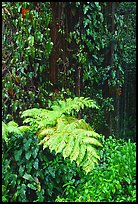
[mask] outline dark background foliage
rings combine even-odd
[[[97,100],[101,108],[96,114],[92,115],[87,112],[87,120],[93,125],[97,131],[106,135],[114,134],[118,137],[132,137],[135,141],[135,130],[136,122],[135,118],[136,94],[136,80],[135,76],[136,70],[136,10],[136,6],[135,2],[107,3],[101,2],[53,2],[49,3],[29,2],[6,2],[2,4],[2,100],[2,116],[4,121],[8,121],[12,119],[18,121],[21,111],[33,107],[46,107],[49,100],[55,99],[55,93],[59,92],[58,97],[66,97],[67,95],[88,96]],[[26,10],[28,12],[22,13]]]

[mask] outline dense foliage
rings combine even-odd
[[[2,2],[2,202],[71,202],[136,202],[136,146],[135,142],[136,136],[136,80],[135,76],[136,70],[136,2]]]
[[[10,142],[7,145],[3,140],[2,169],[2,200],[8,202],[18,201],[23,202],[30,202],[34,201],[38,202],[55,201],[57,202],[62,201],[69,201],[90,202],[94,201],[105,202],[136,202],[136,144],[129,141],[127,143],[123,140],[117,140],[111,137],[103,141],[104,148],[100,150],[101,160],[94,170],[87,174],[78,167],[75,162],[71,162],[68,158],[64,159],[60,154],[55,155],[55,152],[50,152],[47,148],[43,150],[41,145],[38,145],[38,138],[34,136],[34,132],[30,131],[23,134],[12,133],[14,132],[9,133]]]
[[[69,87],[71,95],[76,94],[77,84],[76,80],[80,81],[80,95],[96,99],[101,108],[93,116],[93,121],[89,112],[86,113],[89,122],[95,127],[96,131],[101,132],[106,135],[113,133],[126,136],[126,132],[130,135],[135,135],[135,117],[133,120],[132,131],[129,130],[129,124],[135,111],[135,100],[131,100],[131,91],[135,98],[135,86],[136,37],[135,26],[136,15],[135,12],[136,6],[135,2],[108,3],[106,2],[71,2],[61,3],[56,7],[59,3],[54,4],[56,9],[60,8],[60,15],[56,15],[55,23],[53,25],[53,15],[50,2],[45,3],[41,2],[3,2],[2,7],[2,15],[3,19],[2,26],[2,71],[3,75],[2,84],[2,116],[4,121],[9,121],[13,119],[17,121],[20,114],[23,110],[33,107],[40,107],[44,108],[47,104],[47,99],[51,99],[52,84],[50,80],[50,66],[51,61],[50,59],[53,48],[59,46],[59,54],[55,62],[57,66],[56,72],[58,77],[57,82],[62,90],[67,93]],[[59,32],[54,44],[51,39],[52,34],[54,38],[55,32]],[[78,66],[80,70],[80,76],[78,76]],[[130,101],[133,105],[128,109]],[[64,43],[59,40],[64,38]],[[55,30],[51,27],[55,25]]]
[[[104,141],[104,149],[101,150],[101,162],[96,169],[91,172],[86,176],[84,176],[79,179],[64,185],[64,191],[62,195],[57,197],[56,201],[69,202],[69,201],[80,202],[136,202],[136,144],[129,141],[125,142],[124,140],[117,140],[113,137],[110,137]]]
[[[46,103],[46,98],[48,95],[48,91],[46,87],[50,86],[48,82],[48,74],[49,65],[48,61],[53,45],[51,41],[49,24],[51,20],[51,11],[48,3],[44,3],[16,2],[3,2],[2,7],[3,24],[2,47],[2,57],[3,70],[2,89],[3,87],[2,96],[2,102],[3,120],[9,121],[13,119],[18,121],[19,113],[24,110],[33,106],[38,107],[42,106],[43,108]],[[28,9],[28,12],[23,13],[23,9],[26,10]]]

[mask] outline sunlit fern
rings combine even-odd
[[[37,135],[40,140],[40,145],[43,144],[43,149],[48,148],[52,151],[54,150],[56,154],[61,152],[64,158],[68,157],[72,161],[76,161],[77,165],[82,167],[87,173],[92,170],[100,158],[97,151],[97,147],[103,147],[99,140],[100,135],[94,131],[90,125],[86,123],[84,119],[78,119],[73,116],[71,116],[73,111],[77,112],[85,107],[98,108],[94,101],[88,98],[80,97],[76,97],[73,99],[69,98],[65,100],[67,101],[61,100],[56,104],[52,105],[50,110],[44,109],[36,109],[38,108],[29,109],[23,112],[21,117],[25,118],[23,122],[28,124],[33,127],[37,128]]]

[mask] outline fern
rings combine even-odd
[[[100,158],[97,151],[97,147],[102,147],[102,144],[98,140],[100,137],[100,135],[94,131],[90,125],[85,122],[85,120],[81,119],[80,120],[72,116],[72,111],[78,112],[80,109],[84,109],[86,107],[99,108],[94,101],[88,98],[80,97],[76,97],[73,99],[69,98],[65,101],[61,100],[55,103],[51,106],[51,110],[33,108],[23,112],[21,117],[25,118],[24,119],[23,123],[28,123],[32,127],[37,127],[37,135],[40,140],[39,145],[43,145],[43,149],[49,148],[51,152],[54,150],[56,154],[61,152],[65,160],[66,157],[70,158],[71,162],[74,161],[78,164],[77,165],[82,167],[87,173],[92,170]]]

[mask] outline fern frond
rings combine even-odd
[[[85,155],[87,151],[86,145],[83,145],[81,142],[80,147],[80,152],[78,157],[76,161],[77,165],[79,166],[84,159],[85,157]]]
[[[93,144],[94,145],[103,147],[102,146],[102,145],[97,139],[89,137],[87,137],[83,139],[83,143]]]
[[[98,107],[95,102],[95,101],[88,98],[80,97],[76,97],[73,99],[69,98],[65,100],[67,101],[60,100],[58,103],[60,104],[53,105],[50,107],[54,110],[57,110],[63,112],[61,113],[65,113],[69,114],[73,111],[71,110],[76,110],[74,111],[79,112],[80,109],[84,109],[85,106],[90,108],[90,107],[98,109]]]
[[[22,132],[22,133],[27,131],[31,128],[28,126],[21,126],[17,128]]]
[[[35,108],[27,110],[22,113],[22,117],[24,118],[24,123],[28,123],[31,126],[37,128],[37,135],[40,140],[39,145],[43,145],[43,149],[48,148],[52,151],[54,150],[56,154],[61,152],[65,160],[66,157],[70,158],[71,162],[74,160],[79,165],[87,172],[88,172],[93,168],[95,163],[100,159],[96,147],[102,147],[102,144],[98,140],[101,136],[93,130],[93,128],[82,119],[78,119],[74,117],[70,116],[73,112],[77,112],[86,107],[99,109],[94,100],[89,98],[79,97],[75,97],[74,99],[70,98],[65,100],[60,100],[52,105],[51,108],[53,110],[39,109]]]
[[[68,140],[68,135],[69,137],[68,133],[65,133],[62,138],[61,142],[59,143],[57,148],[55,149],[57,150],[56,153],[58,153],[62,152],[65,147]]]
[[[70,153],[70,157],[71,163],[74,159],[76,162],[77,157],[78,158],[80,151],[80,138],[77,136],[75,136],[75,143],[74,148],[71,154]]]
[[[97,151],[96,148],[89,144],[87,146],[87,154],[90,156],[97,158],[99,161],[100,158],[98,154],[97,155]]]
[[[64,159],[67,157],[69,157],[74,147],[75,139],[74,135],[73,137],[72,135],[68,143],[64,149],[63,151],[63,155]]]
[[[48,136],[49,135],[50,136],[54,134],[55,132],[54,128],[45,128],[43,129],[38,132],[37,131],[38,138],[42,138],[44,136]]]

